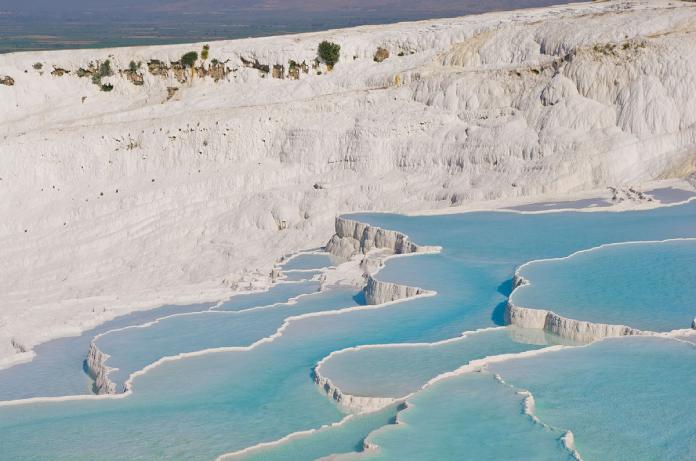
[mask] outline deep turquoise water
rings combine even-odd
[[[565,259],[534,262],[523,267],[520,274],[532,283],[516,289],[511,299],[516,305],[540,308],[550,308],[562,316],[602,323],[626,325],[643,330],[660,331],[689,328],[696,313],[696,239],[655,243],[625,244],[605,247],[577,254]]]
[[[529,260],[562,256],[605,243],[696,236],[696,203],[643,212],[610,213],[604,212],[531,215],[486,212],[444,216],[410,217],[382,214],[358,215],[359,219],[387,228],[405,231],[417,243],[443,246],[442,254],[391,259],[376,277],[437,290],[439,295],[372,309],[318,315],[291,322],[282,336],[249,350],[213,353],[162,364],[134,380],[134,393],[124,399],[38,403],[0,408],[0,445],[8,459],[45,459],[68,460],[93,459],[208,459],[262,442],[274,441],[288,434],[339,421],[345,416],[313,383],[310,372],[316,363],[334,351],[359,345],[438,341],[458,336],[461,332],[503,324],[503,310],[515,268]],[[484,374],[474,378],[462,378],[464,390],[457,391],[459,380],[446,380],[413,397],[418,404],[402,414],[407,426],[390,426],[374,435],[397,433],[408,426],[409,437],[392,453],[423,460],[447,443],[446,458],[461,459],[509,458],[513,459],[562,459],[568,456],[558,441],[559,433],[542,429],[521,413],[521,397]],[[165,355],[215,344],[246,344],[278,323],[282,315],[273,317],[274,309],[297,310],[298,306],[276,306],[233,315],[246,319],[238,325],[201,322],[203,315],[177,317],[111,346],[114,360],[123,360],[124,370]],[[413,358],[413,365],[424,369],[397,371],[413,385],[434,372],[464,364],[469,358],[486,353],[483,346],[472,356],[462,350],[461,363],[453,352]],[[344,451],[372,429],[368,423],[360,429],[331,431],[326,445],[316,441],[315,452]],[[492,351],[538,348],[538,337],[518,346],[523,336],[514,336],[499,343]],[[593,382],[578,374],[576,386],[592,398]],[[251,306],[235,301],[223,310],[240,311]],[[338,305],[328,302],[310,309],[335,310]],[[671,386],[664,386],[660,399],[669,398]],[[671,454],[687,454],[680,443]],[[386,362],[376,355],[370,359],[376,365]],[[631,432],[630,423],[615,430]],[[330,290],[316,296],[333,296]],[[652,379],[665,381],[661,374]]]

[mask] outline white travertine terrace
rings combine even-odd
[[[157,60],[169,67],[187,51],[200,50],[203,44],[0,54],[0,77],[11,76],[13,85],[0,84],[0,306],[0,367],[29,358],[33,345],[60,336],[73,335],[120,314],[163,304],[220,299],[236,289],[267,285],[274,261],[283,254],[324,244],[339,213],[368,210],[413,211],[507,201],[565,197],[611,186],[619,187],[688,176],[696,167],[696,4],[678,1],[640,0],[584,3],[448,19],[210,43],[210,59],[194,77],[171,70],[151,73],[147,64]],[[331,72],[322,63],[313,68],[318,43],[326,39],[341,44],[341,59]],[[114,91],[104,92],[79,70],[108,59],[116,73],[103,79]],[[360,245],[377,245],[376,235],[356,245],[349,241],[336,242],[339,255],[360,251]],[[142,85],[136,85],[126,72],[131,61],[141,62]],[[378,47],[389,49],[390,57],[379,64],[372,59]],[[307,73],[290,74],[290,61],[307,64]],[[225,72],[211,78],[222,62]],[[394,248],[411,245],[395,239]]]

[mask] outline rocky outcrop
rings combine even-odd
[[[277,64],[272,66],[272,76],[273,78],[284,79],[285,77],[285,67],[282,65]]]
[[[374,248],[388,249],[397,254],[402,254],[438,251],[439,247],[418,245],[410,241],[406,235],[397,231],[387,230],[341,217],[337,217],[335,221],[335,234],[326,245],[326,251],[343,258],[349,258],[358,253],[366,253]]]
[[[239,57],[242,63],[246,67],[253,68],[259,70],[262,74],[267,74],[270,72],[270,68],[268,65],[262,64],[256,59],[247,59],[243,57]]]
[[[81,78],[84,77],[91,77],[96,72],[96,68],[94,67],[93,63],[90,63],[90,66],[87,68],[80,67],[76,72],[76,75]]]
[[[382,62],[387,59],[389,58],[390,54],[388,50],[382,47],[379,47],[375,53],[373,59],[376,62]]]
[[[2,76],[4,77],[0,77],[0,84],[8,86],[13,86],[15,83],[14,79],[12,77],[8,76]]]
[[[22,343],[15,338],[11,338],[10,342],[13,349],[18,353],[25,353],[31,350]]]
[[[218,61],[217,59],[213,59],[210,64],[207,70],[207,76],[209,76],[216,82],[226,77],[228,70],[224,62]]]
[[[167,100],[171,99],[178,91],[180,89],[177,87],[167,87]]]
[[[51,75],[60,77],[71,72],[68,70],[58,67],[54,67],[54,69],[51,73]]]
[[[126,79],[136,86],[140,86],[144,85],[144,77],[141,73],[136,70],[127,69],[122,72]]]
[[[518,306],[508,300],[505,312],[505,319],[507,323],[523,328],[534,329],[539,329],[564,338],[583,343],[588,343],[603,338],[636,335],[652,335],[656,333],[643,331],[623,325],[612,325],[565,318],[549,310]],[[516,273],[513,284],[515,288],[519,287],[528,283],[524,278]]]
[[[374,305],[385,303],[429,293],[429,291],[414,287],[376,280],[372,276],[368,276],[368,282],[363,291],[367,304]]]
[[[169,72],[169,68],[166,63],[159,60],[154,59],[147,62],[148,70],[152,76],[156,76],[163,77],[167,77]]]
[[[296,80],[300,78],[300,73],[307,74],[309,73],[309,67],[305,61],[300,64],[293,60],[290,60],[288,64],[288,78]]]
[[[176,61],[171,63],[171,70],[175,79],[181,84],[186,83],[188,79],[189,71],[180,61]]]
[[[86,370],[90,377],[94,380],[93,388],[94,394],[116,394],[116,385],[108,377],[109,368],[105,364],[105,363],[109,356],[98,349],[98,348],[92,340],[85,363]]]
[[[564,338],[583,343],[588,343],[603,338],[636,335],[654,335],[655,333],[642,331],[623,325],[613,325],[576,320],[563,317],[551,311],[546,310],[521,307],[508,302],[505,313],[506,321],[510,324],[523,328],[541,329],[547,332]]]
[[[339,408],[352,413],[362,413],[376,411],[385,407],[396,401],[394,398],[380,397],[371,397],[355,396],[348,394],[344,394],[339,388],[335,386],[329,378],[324,377],[319,374],[319,370],[320,366],[316,366],[312,373],[314,381],[319,387],[330,398],[335,401]]]

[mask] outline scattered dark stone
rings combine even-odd
[[[379,63],[389,58],[390,54],[388,50],[382,47],[378,47],[378,48],[374,55],[374,61]]]
[[[167,100],[170,100],[176,93],[179,89],[178,87],[167,87]]]
[[[273,66],[272,71],[272,76],[273,78],[284,79],[285,77],[284,66],[279,64],[277,64]]]
[[[70,73],[70,71],[62,68],[56,67],[54,67],[54,69],[51,73],[51,75],[60,77],[66,74]]]
[[[260,64],[257,59],[251,60],[245,59],[244,57],[240,57],[240,59],[245,67],[248,67],[256,69],[260,71],[264,74],[266,74],[270,72],[270,68],[268,65]]]

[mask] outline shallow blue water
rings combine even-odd
[[[10,369],[0,370],[0,401],[22,399],[40,396],[56,396],[92,393],[92,381],[83,370],[83,365],[90,342],[96,335],[112,329],[148,322],[160,317],[173,314],[205,310],[211,307],[212,303],[176,306],[176,305],[165,306],[147,311],[141,311],[118,317],[102,324],[75,337],[62,338],[47,342],[34,348],[36,356],[31,362],[14,366]]]
[[[504,307],[515,268],[528,260],[562,256],[607,242],[696,236],[696,203],[672,208],[630,213],[568,213],[532,215],[509,213],[470,213],[462,215],[415,217],[388,215],[362,215],[362,219],[387,228],[403,230],[419,243],[444,246],[443,253],[390,260],[377,277],[437,290],[439,295],[373,309],[311,317],[290,324],[282,337],[245,352],[216,353],[163,364],[134,380],[134,394],[125,399],[35,404],[0,408],[0,444],[11,459],[210,459],[222,453],[281,438],[289,433],[339,421],[343,416],[333,403],[316,388],[311,378],[311,367],[335,350],[366,344],[436,341],[459,335],[462,331],[502,324]],[[453,456],[471,450],[471,443],[488,440],[487,424],[472,425],[473,419],[429,413],[427,399],[419,407],[425,418],[450,422],[440,440],[470,431],[447,452]],[[536,426],[525,428],[511,422],[510,429],[533,439]],[[519,400],[500,398],[500,412],[519,405]],[[504,454],[511,456],[518,447],[512,439]],[[447,393],[434,386],[431,395],[436,400]],[[85,440],[94,440],[95,427],[99,433],[96,444],[86,444]],[[546,439],[557,449],[556,433]],[[181,342],[189,348],[197,347],[188,339]],[[487,403],[478,399],[479,410]],[[231,310],[239,310],[244,306],[234,305]],[[460,402],[465,408],[472,402]]]
[[[666,187],[664,188],[659,188],[648,191],[646,191],[646,194],[651,196],[664,204],[669,204],[682,202],[690,199],[696,196],[696,192],[670,187]]]
[[[585,461],[615,459],[638,460],[696,459],[696,346],[665,339],[629,337],[602,341],[591,346],[544,354],[537,357],[494,364],[489,367],[512,385],[532,391],[536,402],[536,414],[544,423],[573,432],[577,449]]]
[[[328,378],[345,393],[358,396],[379,397],[403,397],[419,389],[431,379],[442,373],[456,369],[469,361],[495,355],[514,353],[542,347],[546,344],[528,344],[517,341],[521,338],[525,339],[523,334],[511,334],[510,327],[473,333],[453,341],[424,346],[400,345],[386,348],[377,346],[348,351],[333,356],[321,365],[320,374]]]
[[[604,247],[592,251],[579,253],[569,258],[558,260],[539,261],[525,266],[519,273],[531,283],[517,288],[511,298],[512,302],[521,306],[550,309],[562,316],[602,323],[627,325],[639,329],[655,331],[666,331],[690,327],[696,313],[696,247],[696,240],[686,240],[655,243],[628,244]]]
[[[334,266],[341,262],[339,258],[337,258],[329,253],[304,253],[293,257],[289,260],[280,266],[282,270],[286,271],[289,270],[306,270],[319,269]]]
[[[285,302],[290,299],[303,294],[315,292],[319,289],[319,282],[311,281],[300,281],[302,282],[283,283],[283,282],[272,285],[268,290],[233,296],[215,308],[216,310],[227,311],[237,311],[257,306],[265,306]]]
[[[292,271],[283,271],[284,278],[282,279],[285,281],[294,281],[311,280],[315,276],[321,274],[321,270],[294,270]]]
[[[272,461],[276,460],[283,461],[290,461],[295,460],[300,461],[317,459],[338,453],[353,452],[362,452],[365,435],[383,426],[393,423],[399,406],[397,403],[379,411],[355,416],[339,425],[326,427],[310,435],[301,435],[274,446],[261,448],[247,453],[225,457],[224,461],[235,461],[239,460],[250,461]]]
[[[409,400],[410,407],[398,416],[404,424],[388,426],[371,435],[368,439],[379,446],[379,450],[360,457],[352,456],[346,459],[385,460],[395,461],[410,460],[521,460],[556,461],[573,459],[560,442],[561,432],[548,430],[535,423],[523,413],[523,397],[511,389],[496,382],[490,373],[470,373],[439,382]]]
[[[107,362],[108,367],[118,368],[108,376],[120,389],[130,374],[163,357],[206,349],[236,346],[249,346],[255,342],[276,332],[286,318],[313,312],[327,311],[359,305],[355,300],[356,290],[351,288],[334,288],[321,292],[302,296],[295,302],[242,311],[210,311],[199,313],[175,316],[163,319],[152,325],[144,328],[137,327],[108,333],[96,340],[97,347],[110,356]]]

